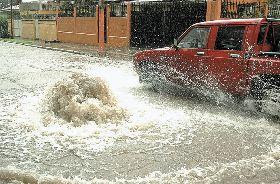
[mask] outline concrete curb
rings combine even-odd
[[[39,45],[33,44],[23,43],[14,41],[10,41],[2,40],[0,39],[1,42],[11,43],[21,45],[32,47],[43,49],[48,50],[50,50],[62,52],[70,53],[82,55],[86,55],[82,52],[71,50],[67,50],[59,48],[48,47],[44,47]],[[96,57],[98,56],[93,55],[89,55],[89,56]]]
[[[24,43],[20,42],[6,40],[0,39],[1,42],[9,43],[13,43],[15,44],[27,46],[37,48],[48,50],[50,50],[62,52],[75,54],[87,56],[94,57],[109,57],[113,55],[115,55],[123,58],[124,57],[128,58],[132,58],[132,56],[133,55],[120,53],[108,52],[103,56],[101,55],[97,52],[96,54],[92,54],[85,52],[74,50],[68,50],[60,48],[50,47],[44,47],[40,45]],[[109,53],[109,55],[107,54]]]

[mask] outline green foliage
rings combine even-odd
[[[74,9],[74,5],[67,1],[65,2],[63,2],[60,6],[61,13],[60,16],[63,17],[72,17],[73,15]]]
[[[2,17],[0,17],[0,38],[7,38],[9,36],[8,31],[8,24],[7,19],[6,19]]]
[[[268,3],[271,4],[279,4],[280,2],[280,0],[268,0]]]
[[[280,16],[280,12],[279,10],[280,4],[280,0],[268,0],[268,17],[271,18],[278,18],[279,20]]]

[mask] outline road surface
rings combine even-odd
[[[0,183],[20,183],[24,182],[37,183],[79,183],[280,183],[280,124],[269,118],[252,112],[242,104],[233,103],[221,94],[214,100],[196,96],[191,98],[189,94],[171,95],[163,91],[158,93],[139,83],[130,61],[112,60],[78,55],[0,42],[0,176]],[[96,84],[97,78],[106,91],[94,97],[89,95],[101,92],[92,88],[90,94],[88,89]],[[110,100],[109,106],[99,99],[103,97]],[[79,83],[74,76],[82,76],[84,81]]]

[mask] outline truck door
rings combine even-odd
[[[179,72],[179,76],[181,77],[182,83],[187,84],[192,83],[190,84],[195,85],[199,84],[199,81],[201,73],[199,69],[200,69],[200,61],[204,59],[203,58],[207,56],[207,47],[208,39],[210,31],[210,27],[193,27],[185,34],[182,36],[178,45],[179,49],[177,50],[176,55],[175,67],[177,72]]]
[[[216,28],[216,38],[213,50],[209,53],[210,57],[210,60],[208,60],[208,73],[207,71],[208,79],[208,83],[212,85],[216,86],[226,91],[235,94],[243,93],[242,92],[246,83],[246,78],[247,62],[244,58],[244,50],[245,44],[246,26],[234,25],[228,25],[226,26],[221,26]]]

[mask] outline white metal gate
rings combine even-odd
[[[39,39],[40,38],[39,31],[39,23],[38,19],[35,19],[35,29],[36,35],[36,39]]]
[[[21,35],[21,26],[22,28],[21,24],[21,20],[14,20],[13,31],[15,37],[20,37]]]

